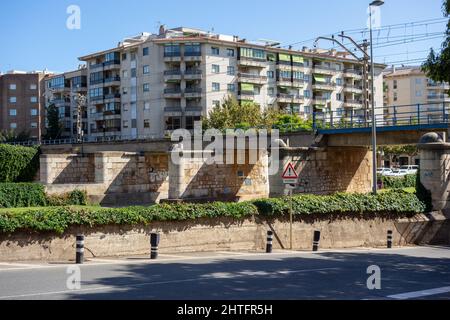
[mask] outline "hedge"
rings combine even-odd
[[[0,182],[29,182],[33,181],[39,168],[39,147],[29,147],[15,146],[3,144],[0,144]]]
[[[44,208],[17,213],[0,212],[0,233],[11,233],[18,230],[26,230],[40,232],[55,232],[61,234],[71,226],[129,225],[148,224],[154,221],[182,221],[203,218],[229,217],[238,219],[258,215],[265,217],[283,216],[288,213],[289,203],[285,197],[277,199],[264,199],[251,202],[235,203],[225,203],[219,202],[207,204],[161,204],[148,207],[106,208],[96,208],[88,207],[84,208],[66,207]],[[401,215],[406,215],[424,212],[426,206],[413,194],[409,194],[400,190],[394,190],[383,194],[374,195],[354,194],[339,194],[328,196],[302,195],[293,197],[295,215],[299,216],[303,215],[345,213],[360,215],[367,213],[385,213]]]
[[[35,183],[0,183],[0,208],[12,208],[35,207],[55,206],[78,205],[87,205],[87,195],[84,191],[76,190],[66,194],[60,195],[46,195],[44,187],[42,185]]]
[[[378,181],[382,181],[383,185],[384,188],[393,189],[400,189],[407,188],[416,187],[416,183],[417,175],[415,174],[413,175],[406,175],[402,177],[400,177],[378,176]]]

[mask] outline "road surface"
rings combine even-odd
[[[304,299],[363,300],[450,299],[450,247],[412,247],[391,249],[359,249],[322,251],[317,253],[277,251],[272,254],[249,252],[227,252],[163,255],[157,260],[150,261],[147,257],[131,257],[104,259],[92,259],[80,267],[80,288],[76,286],[76,273],[67,262],[49,264],[34,262],[0,263],[0,300],[24,299],[28,300],[79,299],[85,300],[108,299],[173,299],[208,300],[223,299],[227,300]],[[378,266],[381,273],[380,281],[381,289],[368,290],[367,281],[372,274],[367,273],[368,266]]]

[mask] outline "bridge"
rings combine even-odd
[[[440,132],[445,140],[450,123],[450,102],[437,102],[437,103],[380,107],[375,109],[375,118],[377,130],[377,145],[390,145],[417,144],[420,138],[423,134],[431,131]],[[313,115],[313,128],[318,135],[322,135],[326,137],[326,145],[330,147],[363,146],[371,146],[372,119],[365,119],[363,114],[349,110],[340,110],[326,113],[316,111]]]

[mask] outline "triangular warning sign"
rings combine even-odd
[[[298,177],[298,175],[292,163],[289,163],[289,164],[285,170],[282,176],[283,179],[297,179]]]

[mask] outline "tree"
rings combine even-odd
[[[277,120],[278,118],[278,113],[273,110],[269,110],[261,111],[261,107],[252,102],[244,102],[240,105],[234,97],[230,96],[224,100],[222,104],[214,107],[207,119],[203,119],[203,126],[206,128],[212,128],[220,130],[229,129],[235,129],[239,128],[243,129],[256,128],[265,128],[270,129]]]
[[[56,104],[52,104],[47,107],[47,113],[48,127],[46,131],[45,139],[56,139],[60,138],[62,131],[62,125],[60,122],[59,117],[59,113],[58,108],[54,105]]]
[[[441,52],[437,53],[431,48],[427,61],[423,64],[422,69],[426,73],[428,77],[437,82],[445,82],[450,83],[450,4],[450,0],[444,0],[443,7],[443,12],[445,17],[449,17],[449,20],[447,25],[446,38],[442,45]]]
[[[312,120],[306,120],[306,121],[297,115],[289,115],[285,114],[283,115],[279,115],[277,120],[275,123],[275,127],[279,129],[282,132],[297,131],[301,130],[308,131],[312,131],[313,123],[312,125]]]
[[[8,130],[10,131],[6,131],[0,132],[0,142],[19,142],[28,141],[30,138],[30,132],[24,131],[22,131],[18,133],[14,130]]]

